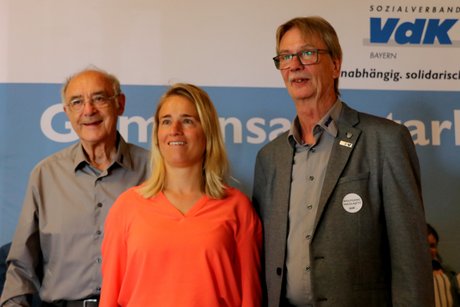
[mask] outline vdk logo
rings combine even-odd
[[[413,22],[400,22],[400,18],[388,18],[384,23],[381,18],[370,18],[370,43],[388,43],[393,34],[397,44],[423,44],[425,45],[434,44],[436,38],[441,45],[452,45],[452,42],[449,36],[449,31],[459,19],[446,19],[442,21],[439,19],[417,19]]]

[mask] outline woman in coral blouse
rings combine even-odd
[[[174,84],[161,98],[154,115],[154,130],[152,134],[152,175],[143,185],[129,189],[120,196],[111,209],[106,221],[102,252],[103,258],[102,267],[103,279],[100,307],[122,306],[200,307],[231,306],[261,306],[260,259],[262,235],[261,224],[248,198],[240,191],[227,185],[228,161],[216,111],[208,95],[201,89],[191,84]]]

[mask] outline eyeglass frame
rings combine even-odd
[[[76,113],[80,112],[84,109],[85,103],[91,103],[93,107],[97,108],[97,109],[106,107],[110,101],[115,99],[122,93],[117,93],[112,96],[106,97],[108,96],[104,93],[95,93],[89,97],[89,100],[87,100],[83,97],[76,97],[72,99],[67,103],[66,102],[66,106],[68,106],[71,111]],[[81,100],[82,103],[80,108],[75,110],[75,106],[72,102],[76,100]],[[98,103],[95,103],[95,98],[98,98],[99,95],[101,99],[103,100]]]
[[[291,56],[293,57],[290,61],[290,64],[294,58],[294,57],[298,57],[297,58],[301,64],[305,66],[317,64],[319,60],[319,54],[331,54],[331,51],[327,49],[313,48],[310,49],[307,49],[299,51],[295,53],[287,54],[280,54],[274,57],[273,58],[274,63],[276,68],[279,70],[285,70],[290,68],[290,66],[284,68],[280,68],[280,57]],[[301,58],[301,54],[305,52],[313,52],[316,56],[316,60],[310,63],[303,63],[302,59]]]

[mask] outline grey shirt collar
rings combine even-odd
[[[314,133],[315,137],[325,131],[335,138],[338,133],[337,124],[343,105],[342,101],[338,98],[331,108],[328,111],[317,123],[314,128]],[[304,145],[302,141],[301,135],[300,122],[297,114],[291,125],[288,136],[289,141],[292,146],[299,145]]]

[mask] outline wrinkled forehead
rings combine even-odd
[[[318,48],[325,47],[325,42],[322,35],[319,31],[309,27],[293,26],[284,32],[280,34],[279,40],[277,43],[277,52],[281,49],[283,41],[285,41],[286,35],[290,36],[294,33],[302,40],[305,45],[309,45],[314,46]]]
[[[65,97],[82,96],[86,96],[101,93],[105,93],[110,95],[114,93],[112,93],[111,85],[109,81],[104,74],[94,71],[86,71],[88,72],[83,72],[73,77],[68,83],[65,93]]]
[[[283,51],[287,51],[293,48],[310,48],[327,49],[325,43],[320,34],[313,31],[306,32],[302,32],[297,28],[292,28],[281,36],[277,49],[278,53]]]

